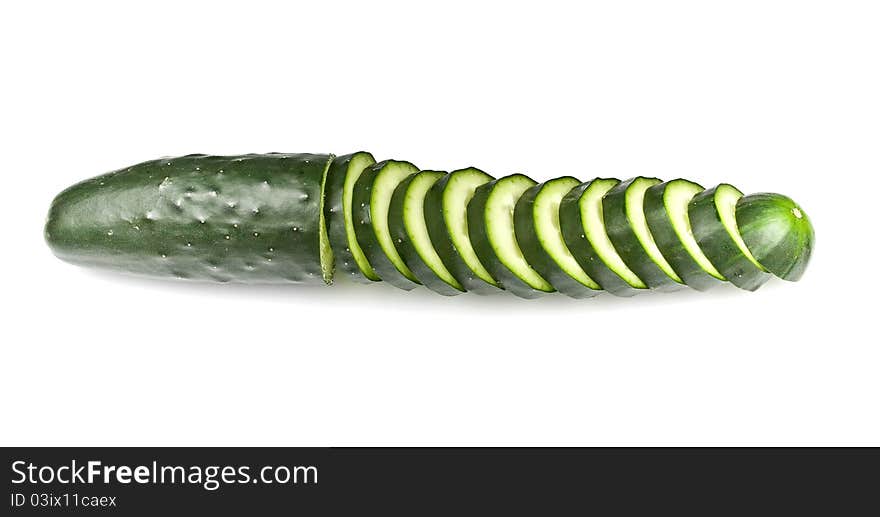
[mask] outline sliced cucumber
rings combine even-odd
[[[436,182],[429,190],[424,203],[426,223],[431,241],[445,266],[467,291],[479,294],[491,294],[499,291],[501,287],[481,262],[473,248],[469,235],[467,220],[467,206],[477,187],[493,180],[491,176],[475,168],[454,171]]]
[[[755,258],[766,270],[785,280],[796,281],[802,277],[810,258],[813,247],[814,232],[806,213],[791,199],[783,195],[768,193],[761,193],[740,198],[736,205],[736,222],[744,243]]]
[[[646,221],[657,247],[672,268],[684,282],[688,286],[701,291],[713,287],[726,279],[712,264],[700,248],[693,235],[688,214],[688,205],[695,195],[703,191],[704,187],[682,178],[651,186],[645,193],[644,206]]]
[[[371,154],[366,152],[359,152],[334,158],[328,170],[325,187],[324,215],[328,233],[329,242],[334,255],[335,270],[358,282],[380,281],[357,241],[353,222],[351,216],[352,212],[351,208],[352,194],[355,183],[365,168],[375,164],[375,160]]]
[[[553,287],[532,268],[523,255],[517,242],[514,227],[514,209],[517,201],[524,192],[537,183],[523,174],[515,174],[484,184],[477,188],[467,208],[468,229],[471,241],[478,257],[492,275],[507,290],[518,296],[525,298],[534,298],[542,294],[555,291]]]
[[[632,296],[646,289],[647,285],[626,265],[615,249],[605,230],[602,197],[621,181],[615,179],[598,178],[578,186],[564,196],[560,204],[560,225],[565,242],[578,262],[588,275],[607,291],[618,296]]]
[[[429,189],[446,174],[438,171],[423,171],[410,176],[398,185],[392,197],[388,219],[394,244],[403,260],[423,285],[440,294],[451,295],[461,294],[465,290],[444,265],[430,239],[424,215],[424,199]]]
[[[667,289],[683,284],[702,290],[726,279],[742,289],[755,290],[773,275],[793,281],[801,278],[812,254],[815,233],[804,211],[788,197],[775,194],[745,195],[726,183],[709,190],[683,179],[662,183],[658,179],[639,177],[626,181],[598,178],[584,184],[569,176],[539,184],[519,174],[497,180],[473,167],[453,172],[419,171],[412,163],[397,161],[376,162],[368,152],[347,155],[285,154],[226,156],[193,155],[149,161],[86,180],[59,193],[50,208],[43,234],[54,254],[70,263],[148,275],[225,282],[331,282],[335,273],[363,282],[383,279],[406,291],[421,283],[441,294],[453,295],[466,291],[488,294],[507,289],[526,299],[557,290],[578,299],[592,296],[602,289],[626,297],[652,288]]]
[[[583,270],[566,245],[561,232],[559,217],[559,206],[563,197],[581,182],[574,177],[561,177],[534,186],[524,192],[516,204],[514,212],[514,225],[518,244],[526,261],[559,292],[574,298],[589,298],[601,292],[601,287]]]
[[[388,224],[388,212],[394,190],[407,177],[418,172],[417,168],[409,162],[387,160],[366,168],[358,179],[354,187],[352,203],[356,237],[368,260],[378,274],[380,278],[401,289],[410,290],[420,283],[418,279],[406,265],[395,248]]]
[[[652,289],[673,290],[683,286],[682,281],[663,256],[657,246],[645,220],[644,205],[645,191],[650,187],[662,182],[658,178],[636,177],[617,184],[605,194],[602,201],[605,227],[608,236],[624,263]]]
[[[696,195],[689,204],[688,211],[693,233],[698,244],[715,268],[734,285],[743,289],[754,291],[766,282],[770,276],[753,256],[743,241],[737,226],[736,215],[736,203],[744,195],[730,184],[722,184]]]

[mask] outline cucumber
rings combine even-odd
[[[761,193],[742,197],[738,200],[736,206],[736,222],[743,241],[756,260],[768,271],[782,279],[795,282],[801,278],[807,266],[813,249],[814,233],[808,217],[801,207],[789,198],[783,195],[768,193]]]
[[[654,289],[673,290],[682,286],[683,282],[663,256],[657,246],[647,224],[644,209],[645,191],[650,187],[662,182],[658,178],[636,177],[618,184],[606,193],[602,200],[602,205],[606,232],[615,249],[627,267],[635,273],[649,287]]]
[[[423,285],[436,292],[448,296],[464,293],[464,288],[452,275],[442,262],[429,237],[424,212],[424,199],[429,189],[447,174],[437,171],[422,171],[410,176],[398,185],[392,197],[388,216],[389,228],[396,248],[403,260]]]
[[[330,245],[334,255],[335,270],[356,281],[364,283],[380,280],[367,259],[356,239],[355,230],[351,215],[351,204],[354,185],[363,170],[376,163],[371,153],[359,152],[334,158],[328,170],[325,191],[324,212]]]
[[[522,174],[514,174],[479,186],[467,207],[468,230],[475,252],[492,276],[497,279],[503,288],[522,298],[533,298],[555,290],[546,280],[539,275],[525,259],[516,240],[514,225],[514,209],[517,201],[524,192],[536,184],[534,180]]]
[[[647,285],[626,265],[615,249],[606,232],[603,210],[602,197],[621,181],[609,178],[597,178],[591,181],[577,186],[564,196],[560,204],[560,226],[566,244],[584,271],[604,289],[617,296],[632,296],[647,289]]]
[[[646,222],[657,247],[672,268],[685,284],[692,288],[703,291],[717,285],[725,279],[711,263],[700,248],[693,235],[688,214],[688,205],[695,195],[705,190],[699,184],[683,179],[677,179],[652,186],[645,191],[644,208]]]
[[[108,268],[138,274],[226,282],[331,282],[333,257],[324,226],[322,204],[323,181],[333,155],[323,154],[269,154],[262,155],[221,156],[193,155],[149,161],[81,182],[60,193],[51,204],[45,228],[45,240],[57,256],[73,264]]]
[[[477,187],[493,180],[491,176],[475,168],[468,168],[454,171],[437,181],[427,193],[424,204],[426,222],[430,238],[444,265],[467,291],[479,294],[493,294],[499,291],[501,286],[481,262],[473,248],[469,235],[467,219],[467,207]]]
[[[354,186],[352,202],[352,218],[354,222],[356,238],[368,260],[380,278],[401,289],[410,290],[419,285],[419,281],[400,256],[394,244],[388,225],[388,213],[394,190],[407,177],[418,172],[417,167],[406,161],[386,160],[368,167],[361,173]]]
[[[787,196],[765,193],[746,196],[727,183],[708,190],[683,178],[663,183],[656,178],[638,177],[625,182],[601,177],[582,184],[574,177],[560,177],[540,184],[520,173],[497,180],[473,167],[452,172],[420,171],[409,162],[389,160],[377,163],[369,153],[359,152],[335,158],[332,154],[277,154],[229,156],[190,155],[145,162],[78,183],[57,195],[50,208],[44,231],[47,244],[57,256],[71,263],[146,275],[226,282],[332,282],[335,273],[362,282],[384,280],[407,291],[421,284],[441,294],[510,292],[527,299],[557,290],[573,298],[587,298],[605,290],[619,296],[631,296],[651,288],[664,290],[686,285],[702,290],[726,280],[745,290],[756,290],[773,275],[790,282],[801,279],[812,255],[815,237],[808,215]]]
[[[566,245],[560,229],[559,207],[562,197],[582,182],[574,177],[561,177],[537,185],[525,191],[517,202],[514,211],[514,223],[517,241],[526,261],[559,292],[574,298],[589,298],[601,292],[601,287],[584,271]]]
[[[770,275],[756,259],[743,241],[738,229],[736,217],[736,203],[744,195],[730,184],[721,184],[716,187],[697,194],[689,204],[688,211],[693,233],[698,244],[715,268],[731,282],[738,287],[751,291],[756,290],[768,280]]]

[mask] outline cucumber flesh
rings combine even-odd
[[[696,195],[689,204],[688,212],[694,235],[700,247],[716,269],[737,287],[752,291],[756,290],[771,277],[754,257],[745,244],[738,230],[735,209],[737,202],[744,195],[730,184],[722,184]]]
[[[397,187],[393,195],[389,211],[389,226],[395,246],[406,264],[423,285],[440,294],[447,295],[461,294],[465,290],[444,265],[430,239],[424,215],[424,199],[429,189],[447,174],[436,171],[422,171],[410,176]]]
[[[765,269],[784,280],[797,281],[802,277],[810,258],[813,246],[814,232],[806,213],[791,199],[783,195],[768,193],[761,193],[740,198],[736,205],[736,223],[743,241],[752,255]]]
[[[505,289],[522,298],[532,298],[555,290],[546,280],[539,275],[525,259],[517,242],[514,227],[514,209],[517,201],[524,192],[537,183],[523,174],[515,174],[484,184],[477,188],[474,195],[467,208],[469,234],[474,248],[480,260]]]
[[[371,153],[360,152],[338,157],[333,160],[328,170],[325,186],[324,207],[323,211],[330,246],[333,252],[335,270],[358,282],[380,281],[357,241],[352,216],[351,204],[354,185],[361,173],[366,168],[376,163]]]
[[[658,178],[637,177],[618,184],[605,194],[602,200],[605,226],[608,236],[624,263],[651,288],[667,290],[676,289],[682,286],[682,281],[659,251],[645,219],[644,206],[645,191],[652,186],[662,182]]]
[[[470,238],[467,221],[467,207],[477,187],[493,180],[491,176],[475,168],[454,171],[437,181],[429,190],[425,198],[425,216],[430,238],[443,263],[461,285],[469,292],[480,294],[492,294],[499,291],[501,287],[481,262],[473,248]]]
[[[672,268],[687,286],[700,290],[705,290],[717,285],[725,279],[712,264],[700,248],[693,235],[688,214],[688,205],[695,195],[703,191],[704,187],[682,178],[651,186],[645,193],[644,210],[646,221],[657,247]]]
[[[323,194],[326,190],[326,185],[327,173],[332,162],[332,159],[326,163],[322,176],[320,190],[318,211],[319,225],[319,252],[322,274],[322,278],[327,285],[332,283],[335,270],[335,257],[330,243],[325,216],[325,198]]]
[[[409,176],[418,172],[417,168],[409,162],[386,160],[365,169],[356,182],[353,193],[353,217],[357,240],[373,268],[381,279],[401,289],[410,290],[420,283],[418,279],[406,265],[396,249],[388,226],[388,214],[392,196],[397,186]]]
[[[632,271],[626,265],[615,249],[605,230],[602,197],[621,181],[614,179],[598,178],[589,182],[581,184],[564,196],[560,204],[560,224],[565,242],[578,262],[591,278],[609,292],[618,296],[632,296],[647,289],[647,285]]]
[[[589,298],[601,292],[601,288],[581,267],[565,243],[560,226],[559,208],[562,198],[581,182],[574,177],[561,177],[536,185],[524,192],[516,204],[514,215],[516,238],[525,259],[530,265],[558,291],[574,298]]]

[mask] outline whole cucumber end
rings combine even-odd
[[[71,189],[67,189],[56,196],[53,200],[47,213],[43,231],[44,240],[54,255],[63,260],[68,261],[70,256],[75,253],[76,243],[76,239],[70,238],[70,229],[72,217],[67,214],[65,199],[68,193]]]
[[[736,215],[737,225],[745,243],[755,258],[767,271],[784,280],[796,281],[801,278],[809,262],[814,244],[814,231],[806,212],[794,201],[783,195],[772,193],[760,193],[742,197],[736,204]]]

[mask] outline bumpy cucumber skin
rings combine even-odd
[[[358,152],[334,158],[328,170],[325,186],[325,194],[324,211],[329,240],[334,256],[334,262],[336,273],[360,283],[367,283],[378,281],[379,277],[371,271],[366,274],[360,270],[351,250],[345,226],[345,218],[343,200],[343,191],[347,173],[352,160],[358,157],[365,157],[372,165],[376,162],[371,154],[366,152]]]
[[[454,175],[468,170],[463,168],[461,171],[454,171],[436,182],[428,192],[425,198],[424,207],[427,226],[430,238],[443,263],[450,272],[468,292],[483,295],[489,295],[501,292],[502,288],[488,283],[476,275],[465,262],[457,250],[451,238],[443,216],[443,196],[445,188]]]
[[[769,279],[770,275],[753,264],[741,251],[722,223],[715,202],[715,194],[717,187],[698,193],[689,204],[688,210],[693,233],[700,247],[713,266],[733,284],[738,287],[750,291],[755,291]]]
[[[590,181],[577,186],[564,196],[560,204],[560,225],[565,242],[571,252],[586,273],[604,289],[615,296],[629,297],[646,290],[633,287],[606,265],[602,260],[586,237],[581,219],[579,201],[592,182]]]
[[[629,188],[639,177],[621,182],[606,193],[602,200],[605,226],[609,238],[620,256],[629,269],[633,271],[649,288],[665,291],[679,290],[683,286],[666,274],[651,258],[645,250],[632,228],[627,212],[626,192]],[[647,178],[659,183],[660,179],[652,178]]]
[[[477,188],[472,199],[468,204],[467,211],[468,230],[474,249],[482,263],[490,273],[501,285],[504,289],[521,298],[533,299],[548,293],[534,288],[522,280],[503,264],[494,251],[489,239],[485,214],[486,204],[490,195],[498,182],[501,178],[482,185]]]
[[[394,160],[385,160],[365,169],[355,184],[352,201],[352,216],[358,241],[373,268],[381,279],[396,287],[405,290],[413,290],[418,284],[401,273],[384,252],[379,242],[372,225],[371,202],[374,181],[381,170],[387,165],[397,163],[405,164],[417,170],[410,162],[398,162]]]
[[[59,194],[52,203],[45,227],[45,239],[58,258],[78,265],[102,267],[136,274],[224,282],[272,283],[329,281],[329,272],[322,269],[320,247],[322,182],[332,154],[268,154],[261,155],[223,156],[193,155],[149,161],[78,183]]]
[[[517,241],[526,260],[537,272],[560,292],[570,297],[578,299],[591,298],[602,291],[593,289],[581,283],[566,273],[553,259],[543,247],[537,233],[534,220],[535,200],[543,188],[554,181],[570,179],[580,182],[569,176],[568,178],[558,178],[536,185],[525,192],[516,203],[514,214],[514,224]]]
[[[675,271],[689,287],[699,291],[704,291],[720,284],[721,280],[704,271],[700,266],[691,256],[680,240],[673,227],[666,209],[664,201],[664,193],[669,181],[648,188],[645,194],[644,207],[646,220],[657,245],[664,257],[670,264]]]
[[[813,228],[805,212],[791,199],[782,195],[770,193],[761,193],[742,197],[736,204],[736,221],[746,246],[758,262],[766,269],[780,278],[790,281],[796,281],[801,278],[809,262],[815,239]]]
[[[441,279],[423,260],[414,246],[405,225],[404,203],[408,189],[413,180],[420,174],[429,174],[435,171],[422,171],[410,176],[398,185],[392,197],[388,218],[389,227],[396,249],[410,269],[425,286],[441,295],[450,296],[461,294],[465,290],[458,289]]]

